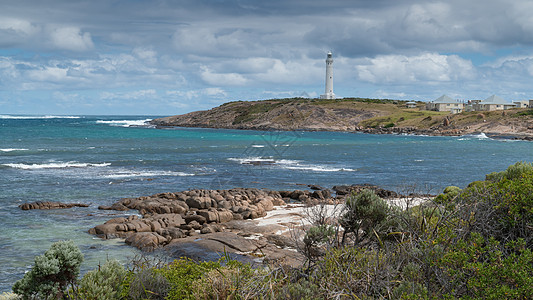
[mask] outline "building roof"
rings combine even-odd
[[[506,101],[500,97],[495,95],[493,95],[480,102],[480,104],[489,104],[506,105],[517,105],[510,102]]]
[[[457,101],[453,99],[446,95],[443,95],[432,102],[437,103],[457,103]]]

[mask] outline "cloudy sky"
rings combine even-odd
[[[174,0],[98,0],[82,1],[62,0],[34,1],[24,0],[0,0],[0,114],[135,114],[168,115],[210,108],[228,101],[299,97],[317,97],[324,92],[325,62],[326,53],[331,50],[334,56],[334,92],[340,97],[357,97],[432,100],[444,94],[456,99],[484,99],[495,93],[507,100],[533,99],[533,0],[473,0],[419,1],[401,0]]]

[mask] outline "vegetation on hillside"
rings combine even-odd
[[[372,133],[401,133],[451,135],[462,135],[477,132],[513,134],[532,136],[530,131],[533,126],[533,114],[530,109],[521,108],[502,111],[478,112],[464,112],[457,114],[425,110],[425,102],[416,102],[416,107],[408,109],[404,100],[354,98],[326,99],[290,98],[253,101],[235,101],[226,103],[209,110],[174,116],[153,120],[152,123],[159,126],[176,126],[268,130],[314,130],[337,131],[360,131]]]
[[[308,215],[312,224],[296,247],[306,256],[306,261],[301,268],[291,269],[271,265],[257,268],[224,257],[218,262],[194,262],[188,259],[177,260],[168,265],[156,265],[140,260],[127,270],[113,262],[87,274],[77,282],[71,278],[77,273],[75,265],[67,277],[49,274],[67,274],[64,268],[44,268],[40,258],[36,259],[36,265],[21,281],[29,284],[30,279],[36,280],[34,289],[24,289],[18,281],[13,290],[27,299],[102,299],[87,295],[109,295],[104,299],[530,299],[533,291],[533,164],[520,162],[501,172],[487,174],[486,180],[473,182],[464,189],[449,187],[432,201],[416,205],[409,203],[400,207],[388,205],[371,191],[365,190],[348,198],[342,210],[334,210],[332,215],[321,204]],[[43,256],[60,260],[75,252],[69,243],[67,247],[54,247]],[[47,291],[52,287],[54,292],[45,297],[42,291]],[[66,283],[72,283],[66,293]]]

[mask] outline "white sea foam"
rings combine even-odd
[[[96,163],[98,164],[90,163],[83,163],[73,161],[69,162],[55,162],[39,164],[26,164],[20,163],[3,164],[1,165],[17,169],[29,170],[50,169],[56,169],[75,168],[98,167],[105,167],[111,165],[110,163]]]
[[[233,161],[235,161],[241,164],[273,164],[277,162],[272,158],[268,157],[248,157],[246,158],[228,158],[228,160]]]
[[[251,147],[256,148],[263,148],[266,146],[262,145],[257,145],[253,144],[255,145],[251,145]]]
[[[140,126],[144,126],[148,124],[146,123],[150,121],[153,119],[145,119],[143,120],[97,120],[96,123],[99,124],[106,124],[112,126],[123,127]]]
[[[463,140],[478,139],[478,140],[491,139],[484,133],[478,133],[480,134],[475,134],[465,135],[461,136],[458,140],[463,141]]]
[[[30,149],[16,148],[3,148],[5,149],[0,149],[0,152],[5,152],[20,151],[26,151]]]
[[[114,179],[131,178],[136,177],[146,177],[169,176],[193,176],[196,174],[182,172],[168,171],[138,171],[140,172],[129,171],[123,170],[125,171],[120,171],[110,174],[102,175],[101,177],[105,178]]]
[[[62,116],[50,115],[38,116],[18,115],[0,115],[0,119],[78,119],[82,117],[76,116]]]
[[[233,161],[239,162],[241,164],[258,165],[262,165],[277,166],[281,168],[293,170],[305,170],[319,172],[355,172],[355,169],[334,167],[316,164],[307,164],[297,160],[293,160],[283,159],[277,160],[273,158],[269,157],[249,157],[245,158],[228,158],[228,160]]]

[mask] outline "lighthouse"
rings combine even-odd
[[[335,99],[335,95],[333,92],[333,62],[332,55],[331,51],[327,53],[326,66],[326,73],[325,90],[325,94],[321,95],[320,98],[323,99]]]

